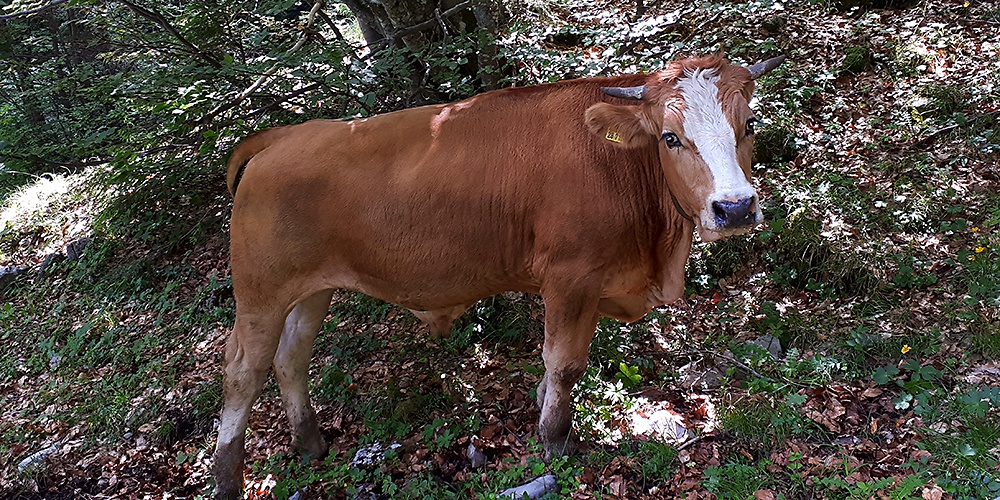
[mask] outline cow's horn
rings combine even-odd
[[[781,55],[753,65],[747,68],[750,72],[752,76],[752,79],[756,79],[770,72],[782,63],[786,59],[786,55]]]
[[[601,87],[601,91],[610,96],[624,99],[637,100],[643,99],[647,90],[645,86],[636,86],[634,87]]]

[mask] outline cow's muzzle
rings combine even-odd
[[[735,200],[719,200],[712,202],[712,208],[715,225],[718,230],[730,230],[748,228],[756,225],[759,221],[756,195]]]

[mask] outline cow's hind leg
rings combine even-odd
[[[245,433],[251,407],[261,393],[278,345],[283,318],[281,314],[257,315],[238,312],[234,328],[226,344],[224,367],[224,398],[213,468],[216,479],[216,498],[238,498],[242,488],[245,451]]]
[[[541,412],[539,430],[547,458],[572,453],[576,447],[571,434],[572,422],[571,390],[586,370],[589,348],[598,321],[597,298],[584,294],[552,295],[545,297],[545,339],[543,347],[543,357],[545,373],[537,392]]]
[[[319,431],[315,413],[310,403],[308,391],[308,368],[313,352],[314,342],[330,306],[333,290],[323,290],[299,302],[286,318],[274,362],[275,373],[281,393],[283,405],[292,433],[293,445],[301,454],[319,459],[327,453],[327,446]]]

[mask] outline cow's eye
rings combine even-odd
[[[664,132],[661,139],[665,143],[668,148],[676,148],[682,145],[680,140],[678,136],[671,132]]]
[[[755,124],[759,121],[755,118],[749,118],[746,123],[746,129],[745,136],[753,136],[755,132]]]

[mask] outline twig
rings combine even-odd
[[[147,19],[159,25],[193,53],[200,58],[215,68],[221,68],[222,64],[215,57],[201,49],[188,40],[175,28],[169,22],[160,12],[143,7],[128,0],[118,0],[138,15]]]
[[[334,22],[325,11],[320,10],[319,15],[328,26],[334,33],[337,39],[341,41],[346,41],[345,37],[339,29]]]
[[[698,442],[702,441],[706,436],[705,434],[701,434],[689,440],[685,441],[676,447],[676,451],[682,451],[687,448]]]
[[[272,109],[282,103],[287,102],[291,99],[321,87],[321,83],[315,83],[298,89],[294,91],[284,95],[275,98],[272,102],[227,121],[228,122],[234,122],[243,119],[250,118],[258,114]]]
[[[703,27],[713,22],[726,13],[724,10],[720,10],[711,17],[700,23],[693,29],[688,32],[690,33],[678,42],[670,45],[672,47],[657,53],[650,54],[654,57],[660,57],[666,60],[672,59],[676,54],[676,50],[672,48],[679,43],[685,43],[691,39],[697,33],[701,32]],[[696,10],[696,8],[683,13],[678,19],[679,20],[688,14]]]
[[[17,12],[10,14],[0,15],[0,20],[7,20],[30,15],[45,11],[67,2],[69,0],[55,0],[55,1],[37,8],[25,11]]]
[[[767,381],[772,383],[775,381],[769,377],[763,375],[758,372],[749,366],[737,360],[733,356],[728,356],[724,353],[719,354],[717,353],[712,353],[717,355],[726,361],[733,364],[751,374],[756,377]]]
[[[435,14],[431,19],[400,30],[380,40],[368,44],[367,46],[373,53],[375,48],[385,45],[391,45],[396,39],[416,33],[438,25],[439,21],[449,17],[467,8],[476,4],[478,0],[466,0],[444,11],[440,12],[440,15]]]
[[[439,8],[435,8],[434,12],[435,18],[443,34],[444,39],[448,40],[450,36],[446,25],[443,19]]]
[[[281,61],[276,62],[266,71],[252,84],[228,103],[221,105],[210,111],[196,123],[200,125],[206,125],[218,115],[236,106],[242,102],[251,94],[271,79],[281,66]],[[319,11],[323,4],[323,0],[315,0],[314,4],[308,15],[306,25],[296,44],[285,53],[286,57],[297,51],[303,46],[309,38],[310,29],[313,25]]]
[[[986,118],[996,119],[1000,119],[1000,110],[991,112],[980,114],[973,117],[962,124],[956,124],[939,129],[933,132],[908,146],[910,148],[926,145],[933,141],[940,136],[951,132],[959,128],[970,125]]]

